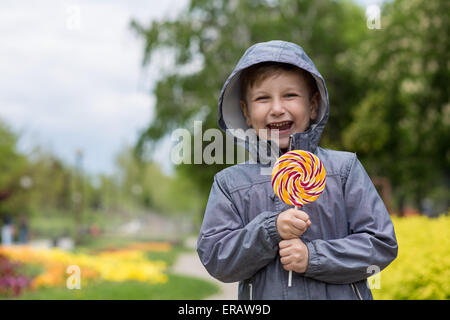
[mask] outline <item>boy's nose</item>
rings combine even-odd
[[[273,116],[278,116],[283,114],[284,112],[284,108],[281,100],[279,99],[274,99],[272,104],[271,109],[270,111]]]

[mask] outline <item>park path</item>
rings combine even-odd
[[[221,292],[208,297],[204,300],[237,300],[238,282],[232,283],[224,283],[219,281],[211,276],[207,271],[201,262],[196,252],[187,252],[179,255],[176,262],[172,267],[173,272],[198,278],[206,280],[214,283],[219,286]]]

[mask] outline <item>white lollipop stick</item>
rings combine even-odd
[[[292,272],[290,269],[288,279],[288,287],[291,287],[292,285]]]
[[[288,280],[288,287],[291,287],[292,285],[292,271],[289,271]],[[298,206],[295,206],[295,209],[298,210]]]

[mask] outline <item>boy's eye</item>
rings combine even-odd
[[[267,96],[260,96],[256,98],[255,101],[257,101],[269,99],[269,97]]]
[[[298,95],[294,93],[290,93],[285,95],[287,97],[294,97],[298,96]]]

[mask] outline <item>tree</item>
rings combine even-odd
[[[25,199],[27,196],[22,187],[20,182],[25,173],[27,164],[27,159],[16,150],[18,137],[3,121],[0,121],[0,216],[7,214],[14,214],[24,208]]]
[[[167,215],[191,215],[201,207],[198,203],[200,198],[188,177],[183,176],[183,172],[176,172],[174,176],[168,176],[163,173],[159,165],[152,161],[141,161],[141,159],[136,158],[132,148],[126,147],[118,154],[117,159],[118,179],[117,183],[120,190],[122,202],[135,209],[148,210]]]
[[[450,151],[447,146],[450,139],[450,116],[449,89],[450,77],[448,64],[450,60],[450,40],[448,36],[449,24],[448,13],[450,8],[448,1],[399,0],[386,3],[381,16],[382,29],[371,31],[366,39],[362,41],[360,47],[342,56],[340,60],[342,65],[353,64],[360,82],[367,84],[367,93],[354,108],[352,123],[344,132],[344,145],[358,152],[370,172],[387,177],[391,180],[401,208],[408,197],[420,208],[422,199],[430,195],[438,188],[446,189],[447,207],[449,196],[448,192],[450,171],[449,165]]]
[[[345,1],[313,0],[305,1],[223,1],[192,0],[189,5],[176,20],[153,21],[150,27],[146,27],[133,20],[131,24],[133,29],[144,38],[145,46],[143,65],[150,64],[155,53],[161,50],[174,53],[173,70],[165,73],[155,86],[154,93],[156,97],[155,117],[137,143],[137,149],[140,154],[177,128],[193,129],[193,120],[203,120],[203,130],[217,127],[217,103],[221,87],[246,49],[254,43],[276,39],[282,39],[300,44],[310,56],[327,81],[332,104],[331,115],[333,119],[324,133],[323,141],[326,146],[341,146],[341,132],[349,123],[351,106],[362,97],[361,85],[356,82],[351,68],[334,63],[337,57],[352,48],[356,48],[367,32],[362,9],[351,2]],[[181,165],[176,169],[195,183],[205,200],[209,193],[214,173],[226,167],[226,164]],[[192,65],[200,66],[192,71]]]

